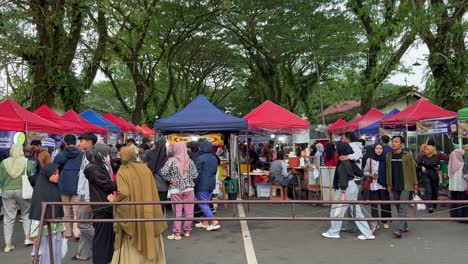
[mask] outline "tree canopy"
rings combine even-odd
[[[310,120],[318,122],[317,115],[322,108],[343,100],[361,100],[361,114],[375,105],[375,99],[389,95],[401,88],[389,85],[385,82],[391,74],[398,70],[401,58],[415,41],[422,40],[429,48],[428,60],[431,76],[425,93],[443,107],[453,110],[460,108],[468,102],[466,35],[466,1],[460,0],[447,1],[343,0],[248,1],[238,0],[173,1],[169,0],[56,0],[0,1],[0,77],[4,86],[3,96],[12,97],[32,110],[43,104],[68,109],[81,110],[88,107],[120,114],[136,123],[150,122],[179,110],[198,94],[204,94],[215,104],[236,115],[244,115],[259,104],[268,99]]]

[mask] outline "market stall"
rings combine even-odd
[[[462,142],[465,141],[463,140],[468,141],[468,107],[466,108],[460,109],[457,113],[458,122],[459,130],[459,142],[460,146],[466,144],[468,144],[468,142]]]
[[[221,133],[223,136],[223,144],[228,147],[229,154],[227,155],[228,171],[227,175],[229,175],[231,179],[234,179],[232,164],[232,160],[234,160],[237,152],[236,145],[229,144],[235,140],[227,136],[231,134],[236,134],[247,129],[247,121],[243,119],[225,113],[212,104],[206,97],[199,95],[189,103],[186,107],[170,116],[157,120],[154,126],[157,133],[168,135],[177,135],[189,133],[194,137],[210,133]],[[223,175],[218,175],[218,179],[222,179]],[[142,125],[143,130],[145,125]]]
[[[107,144],[113,144],[113,145],[117,144],[119,139],[118,136],[120,132],[120,127],[104,118],[93,110],[89,109],[79,115],[89,122],[106,129],[108,131],[107,136],[108,137],[101,139]]]
[[[20,120],[22,124],[21,127],[23,129],[16,131],[28,131],[43,132],[53,134],[63,134],[64,132],[60,126],[53,123],[25,109],[11,99],[6,99],[0,103],[0,116],[3,117],[16,120]],[[6,129],[8,124],[1,124],[0,130],[12,130],[10,129]]]
[[[303,119],[280,106],[268,100],[267,100],[256,108],[243,117],[248,121],[249,132],[253,135],[258,135],[262,136],[269,135],[274,139],[279,135],[282,135],[277,138],[283,138],[282,141],[290,143],[302,143],[309,144],[309,135],[310,125],[309,121]],[[300,178],[298,181],[298,189],[306,191],[313,187],[314,183],[309,180],[309,175],[313,168],[303,163],[302,166],[289,164],[291,173],[295,173]],[[250,178],[250,170],[247,170],[247,175],[248,183],[252,182]],[[284,138],[289,136],[296,141],[284,140]],[[290,157],[296,160],[299,158]],[[257,174],[261,172],[256,172]]]
[[[342,134],[347,131],[359,131],[359,130],[368,126],[371,124],[380,120],[383,118],[385,114],[375,108],[371,108],[368,112],[356,119],[346,124],[336,128],[333,131],[334,134]]]
[[[395,108],[391,111],[383,116],[380,120],[376,121],[373,123],[363,128],[359,129],[359,133],[365,135],[372,135],[374,136],[379,134],[380,121],[390,117],[400,112],[401,111]]]
[[[56,142],[60,140],[61,136],[64,132],[63,128],[25,109],[11,99],[6,99],[0,103],[0,116],[5,122],[0,122],[0,135],[2,148],[9,148],[14,143],[24,143],[26,140],[29,141],[37,139],[42,141],[43,147],[53,149],[55,148]]]
[[[70,111],[65,112],[62,116],[64,119],[81,125],[85,129],[84,133],[89,132],[101,135],[105,135],[107,134],[107,130],[88,121],[80,116],[79,114],[72,110],[68,110]]]
[[[427,138],[431,135],[426,134],[424,135],[420,133],[425,130],[417,131],[417,122],[425,120],[432,120],[432,123],[440,123],[440,120],[452,120],[456,117],[456,113],[451,111],[446,110],[432,103],[426,98],[421,98],[409,107],[394,115],[381,121],[380,124],[380,133],[390,135],[406,135],[408,147],[414,150],[418,149],[418,145],[427,142]],[[439,132],[440,141],[436,136],[436,142],[443,148],[444,136]]]
[[[77,134],[79,134],[87,132],[87,128],[85,127],[80,123],[74,122],[66,119],[56,113],[52,110],[46,105],[43,105],[36,109],[33,113],[60,126],[62,129],[64,133]]]

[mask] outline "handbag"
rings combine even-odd
[[[373,181],[373,180],[370,176],[368,177],[367,177],[363,183],[363,190],[367,192],[369,192],[371,189],[371,185]],[[370,159],[369,165],[370,163],[370,168],[369,175],[372,175],[373,174],[372,169],[372,159]]]
[[[33,188],[28,178],[27,171],[27,167],[26,167],[23,175],[22,176],[22,198],[26,200],[27,199],[31,199],[32,197],[33,192]]]

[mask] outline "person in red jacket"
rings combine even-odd
[[[328,142],[325,146],[325,151],[323,155],[324,161],[325,166],[331,166],[336,167],[338,162],[338,155],[336,151],[335,145],[331,142]]]

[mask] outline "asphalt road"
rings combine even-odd
[[[396,239],[392,237],[391,230],[380,230],[375,241],[360,241],[355,238],[358,234],[342,233],[340,239],[326,239],[321,237],[321,233],[327,230],[329,222],[285,222],[267,221],[249,222],[248,225],[255,254],[248,262],[246,255],[240,222],[234,222],[222,222],[222,230],[209,232],[201,229],[194,229],[191,237],[176,241],[165,240],[166,258],[168,263],[193,263],[212,264],[263,263],[267,264],[280,263],[378,263],[387,264],[410,263],[414,264],[449,263],[465,263],[468,256],[468,224],[463,224],[451,222],[409,222],[410,232],[405,234],[402,239]],[[21,225],[18,221],[15,228],[14,242],[18,247],[9,254],[0,252],[0,263],[31,263],[30,258],[31,247],[22,247]],[[255,216],[288,216],[292,208],[286,205],[252,205],[249,209],[244,205],[246,215]],[[306,205],[297,205],[298,215],[319,216],[325,216],[329,214],[329,208],[325,207]],[[69,259],[76,250],[78,243],[69,241],[69,252],[62,263],[75,263]],[[218,214],[224,216],[232,216],[232,209],[220,208]],[[439,216],[446,216],[448,212],[440,212]],[[3,240],[3,228],[0,228],[0,236]],[[80,263],[92,263],[90,262],[76,262]],[[166,234],[171,234],[169,229]]]

